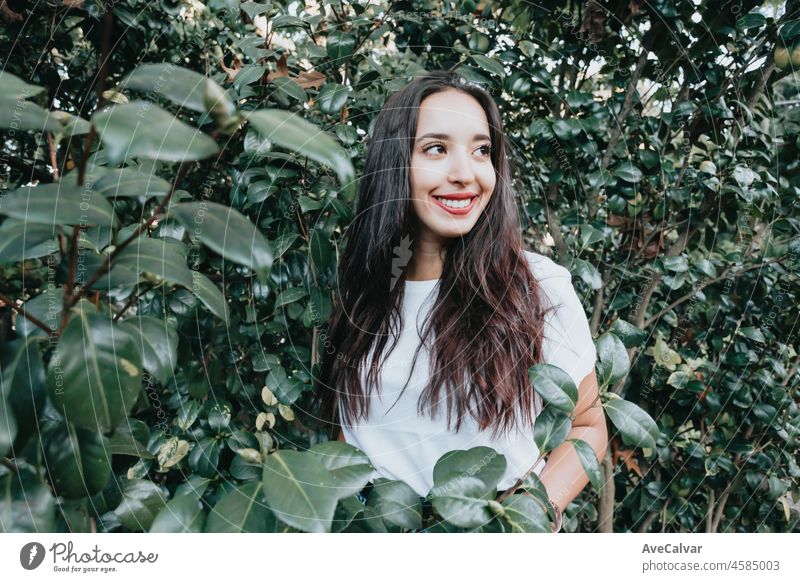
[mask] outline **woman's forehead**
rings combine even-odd
[[[472,139],[477,134],[489,135],[489,125],[483,107],[471,96],[459,91],[447,91],[431,95],[424,99],[420,106],[417,128],[417,135],[430,133]]]

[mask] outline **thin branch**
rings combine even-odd
[[[711,285],[730,277],[731,278],[739,277],[752,270],[761,268],[772,263],[779,262],[785,258],[785,255],[756,265],[752,265],[728,276],[731,267],[726,267],[721,275],[705,282],[679,298],[648,319],[644,323],[644,327],[648,327],[666,313],[673,309],[677,306],[689,300],[702,290]]]
[[[49,335],[49,334],[53,333],[53,330],[37,318],[29,313],[22,307],[18,307],[13,300],[0,293],[0,300],[7,305],[14,311],[30,321]]]
[[[188,172],[189,164],[182,161],[174,181],[171,186],[169,191],[162,201],[153,212],[146,222],[140,224],[130,236],[118,245],[89,279],[73,297],[73,304],[82,296],[86,294],[99,279],[110,270],[113,259],[145,230],[149,228],[159,215],[168,205],[172,196],[180,183]]]

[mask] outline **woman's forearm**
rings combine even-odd
[[[608,439],[607,430],[604,423],[600,425],[573,427],[566,441],[554,449],[548,456],[545,467],[539,476],[546,488],[552,502],[563,511],[566,507],[584,488],[589,481],[588,477],[570,439],[581,439],[591,446],[599,461],[603,458],[607,449]]]

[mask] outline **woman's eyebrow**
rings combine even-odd
[[[426,133],[416,139],[415,144],[424,139],[428,138],[432,138],[450,141],[451,137],[449,134],[439,133]],[[473,141],[481,141],[485,140],[490,141],[491,139],[489,135],[483,134],[475,134],[473,137]]]

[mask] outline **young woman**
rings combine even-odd
[[[562,367],[574,380],[581,393],[570,438],[585,439],[602,459],[608,438],[594,368],[596,354],[586,317],[567,270],[548,258],[523,249],[499,108],[487,92],[446,71],[435,71],[417,79],[389,98],[376,119],[357,198],[354,221],[347,232],[338,277],[338,296],[329,323],[317,394],[323,415],[345,441],[367,453],[379,476],[405,481],[423,497],[431,490],[434,463],[447,451],[489,445],[509,462],[500,489],[507,489],[528,472],[540,454],[533,439],[533,422],[543,404],[533,389],[527,370],[541,361]],[[564,509],[589,481],[571,444],[567,443],[553,450],[536,469],[556,509]]]

